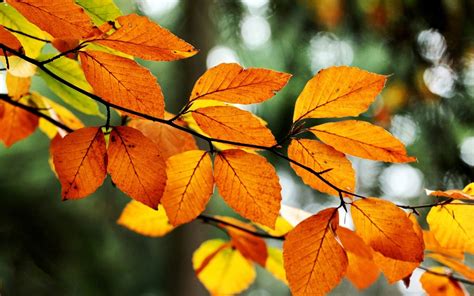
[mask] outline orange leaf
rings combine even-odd
[[[143,59],[159,61],[171,61],[191,57],[197,53],[196,49],[167,30],[152,22],[147,17],[131,14],[126,16],[122,16],[116,19],[121,27],[109,36],[103,38],[92,40],[92,41],[123,52]]]
[[[135,120],[137,119],[130,121],[129,126],[138,129],[147,137],[160,146],[161,153],[164,159],[168,159],[170,156],[191,150],[197,150],[198,148],[195,140],[191,134],[181,131],[175,128],[162,123],[145,120]],[[174,122],[178,124],[184,126],[184,123],[178,121]]]
[[[232,245],[246,258],[255,262],[263,267],[265,267],[268,255],[267,246],[265,241],[261,238],[234,227],[229,226],[224,224],[219,224],[219,226],[225,229],[230,236]],[[255,232],[256,228],[251,225],[231,217],[215,216],[224,221],[241,227]]]
[[[403,279],[410,276],[415,269],[420,265],[420,262],[413,262],[393,259],[385,256],[378,252],[374,252],[374,256],[373,260],[383,273],[387,280],[389,284],[393,284],[393,283]]]
[[[288,156],[292,159],[317,172],[331,170],[324,173],[322,177],[338,188],[353,192],[355,188],[355,174],[350,161],[346,158],[344,154],[327,145],[314,140],[304,139],[293,139],[288,149]],[[310,186],[314,189],[333,195],[337,195],[338,191],[328,185],[310,172],[292,163],[289,163],[297,175],[301,177],[304,183]]]
[[[116,223],[142,235],[153,237],[160,237],[165,235],[175,228],[170,224],[162,205],[159,205],[158,210],[152,209],[139,202],[132,200],[126,205]]]
[[[322,141],[327,144],[344,153],[368,159],[390,162],[409,162],[417,160],[413,157],[409,157],[406,152],[405,147],[399,140],[392,136],[389,132],[382,128],[363,121],[351,120],[327,123],[310,128],[310,131],[318,137]]]
[[[423,231],[423,238],[425,245],[425,250],[444,255],[460,259],[462,260],[464,258],[464,254],[463,250],[459,249],[454,249],[441,246],[434,236],[432,232],[430,231]]]
[[[223,199],[238,213],[251,220],[273,228],[279,212],[281,200],[281,187],[279,183],[279,179],[273,166],[262,156],[245,152],[241,150],[233,149],[235,150],[226,150],[218,154],[215,159],[214,167],[216,184]]]
[[[166,211],[171,223],[175,226],[192,221],[195,218],[204,210],[213,192],[213,184],[214,184],[211,158],[207,152],[199,150],[191,150],[170,157],[166,162],[167,181],[165,190],[161,201]]]
[[[215,100],[233,103],[245,104],[260,103],[274,96],[274,94],[286,85],[291,76],[290,74],[259,68],[253,68],[243,69],[240,65],[233,63],[228,64],[221,64],[210,69],[201,76],[195,84],[191,94],[190,101],[200,99]]]
[[[474,280],[474,269],[473,269],[466,265],[461,261],[457,259],[453,258],[440,254],[430,254],[429,257],[450,268],[464,277],[470,280]]]
[[[18,100],[23,96],[29,93],[31,82],[31,77],[26,77],[26,78],[14,76],[7,72],[6,77],[6,84],[8,92],[8,94],[12,99],[17,100]]]
[[[32,134],[36,129],[38,125],[39,121],[38,117],[27,111],[20,108],[7,103],[1,102],[3,106],[3,114],[0,118],[0,140],[8,147]]]
[[[58,51],[63,52],[74,49],[75,48],[79,45],[79,39],[71,38],[54,38],[51,43]],[[66,56],[70,58],[74,58],[75,54],[76,53],[70,53],[66,55]]]
[[[415,231],[412,221],[408,218],[405,212],[389,201],[373,198],[367,198],[355,201],[352,205],[351,211],[356,229],[356,233],[361,236],[364,241],[376,251],[389,258],[406,261],[417,262],[423,261],[423,256],[424,246],[422,240]]]
[[[449,274],[441,267],[436,267],[431,269],[433,271],[439,273],[445,273],[446,276],[435,274],[428,272],[424,272],[420,279],[423,288],[429,296],[463,296],[468,294],[464,292],[463,286],[458,282],[449,278]]]
[[[50,33],[53,37],[60,38],[73,38],[80,39],[88,35],[93,29],[93,25],[90,19],[81,7],[75,4],[75,1],[71,0],[8,0],[6,2],[15,8],[30,21],[46,32]]]
[[[349,263],[346,275],[349,280],[359,289],[365,289],[372,285],[377,279],[380,273],[380,272],[377,266],[373,261],[373,250],[368,246],[364,242],[355,232],[343,227],[339,227],[337,230],[337,234],[347,254]]]
[[[62,186],[62,194],[63,200],[84,198],[97,190],[103,182],[106,176],[106,168],[107,164],[106,147],[104,136],[100,128],[92,127],[77,130],[69,134],[57,142],[52,150],[54,164],[57,174]]]
[[[0,24],[0,43],[8,47],[17,51],[19,51],[22,47],[21,43],[20,42],[11,32],[7,30],[2,26]],[[0,49],[0,56],[4,56],[4,51]],[[6,56],[10,55],[8,52]]]
[[[165,162],[161,156],[157,145],[147,138],[138,130],[125,126],[113,127],[110,134],[110,138],[108,150],[108,171],[117,187],[134,199],[143,203],[151,208],[156,209],[164,191],[166,179],[165,168]]]
[[[200,128],[207,134],[214,138],[224,140],[270,147],[276,144],[276,142],[270,130],[263,125],[258,118],[251,113],[232,106],[215,106],[211,107],[200,108],[192,112],[192,115]]]
[[[80,52],[81,63],[87,80],[92,86],[96,94],[105,100],[109,102],[131,110],[150,115],[156,117],[163,118],[164,114],[164,98],[160,87],[157,83],[156,78],[151,74],[149,70],[139,65],[133,60],[98,51],[88,51],[84,52]]]
[[[324,295],[333,289],[342,279],[346,271],[348,264],[348,260],[345,252],[336,239],[334,233],[338,226],[338,211],[334,208],[328,208],[305,220],[299,224],[291,231],[287,235],[283,245],[284,264],[290,288],[293,295]]]
[[[438,191],[434,191],[426,189],[426,194],[428,195],[440,197],[444,197],[456,199],[467,200],[474,200],[474,195],[468,193],[464,190],[460,190],[454,189],[455,190]]]
[[[293,120],[295,122],[307,118],[325,118],[336,117],[357,116],[368,109],[369,105],[373,102],[384,86],[386,80],[386,76],[375,74],[354,67],[341,66],[337,67],[331,67],[320,71],[308,82],[296,101],[295,110]]]

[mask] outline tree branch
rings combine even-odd
[[[447,277],[453,280],[464,283],[470,285],[474,285],[474,281],[471,281],[467,279],[456,276],[451,274],[434,271],[426,267],[420,265],[417,268],[421,269],[429,273],[440,276]]]

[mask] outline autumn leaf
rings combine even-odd
[[[169,157],[166,162],[166,168],[167,180],[165,190],[161,201],[166,211],[171,223],[176,226],[194,220],[199,214],[203,212],[213,192],[213,185],[214,183],[211,158],[207,152],[199,150],[191,150]]]
[[[454,271],[458,273],[464,277],[470,280],[474,280],[474,269],[471,268],[458,259],[449,257],[441,254],[430,254],[427,256],[448,267]]]
[[[232,103],[246,104],[259,103],[273,97],[275,93],[283,88],[287,83],[291,76],[290,74],[259,68],[253,68],[243,69],[240,65],[233,63],[228,64],[221,64],[210,69],[199,78],[194,86],[191,94],[190,101],[201,99],[222,101]]]
[[[96,26],[101,25],[106,22],[114,20],[122,14],[119,8],[115,4],[113,0],[76,0],[76,3],[82,7],[92,20]]]
[[[271,228],[267,226],[256,223],[258,227],[259,227],[266,232],[271,235],[276,236],[283,236],[293,229],[293,227],[286,219],[281,216],[278,216],[274,228]]]
[[[245,152],[241,150],[233,149],[235,150],[226,150],[216,155],[214,166],[214,171],[215,181],[220,194],[227,203],[238,213],[244,217],[267,226],[273,228],[279,212],[281,200],[281,187],[279,183],[279,179],[273,166],[262,156]]]
[[[230,226],[220,222],[219,226],[227,231],[231,239],[231,245],[237,249],[244,257],[264,267],[266,263],[268,255],[267,250],[267,245],[263,239],[254,235],[244,231],[235,227]],[[256,228],[251,225],[231,217],[216,216],[216,218],[248,230],[252,232],[256,232]]]
[[[440,206],[432,207],[427,216],[427,220],[430,230],[436,239],[443,248],[456,249],[468,252],[474,252],[474,224],[471,222],[474,221],[474,212],[471,206],[458,201],[455,201],[450,204]]]
[[[170,156],[191,150],[198,150],[195,139],[190,134],[170,126],[162,123],[145,120],[134,119],[129,122],[129,126],[139,130],[147,137],[160,146],[160,151],[164,159],[168,159]],[[182,126],[186,124],[178,120],[174,122]]]
[[[73,38],[80,39],[83,37],[88,35],[93,29],[93,25],[89,17],[85,14],[83,9],[72,0],[7,0],[7,3],[14,7],[30,21],[45,31],[49,33],[54,37],[59,38]]]
[[[29,93],[30,88],[31,84],[31,77],[26,78],[13,76],[12,74],[8,73],[7,72],[6,79],[6,84],[8,92],[8,95],[14,100],[18,100],[23,96]]]
[[[379,269],[373,260],[373,250],[368,246],[364,242],[355,232],[343,227],[339,227],[337,230],[337,235],[343,246],[348,258],[348,266],[346,276],[359,290],[365,289],[372,285],[377,279],[380,273]]]
[[[11,32],[7,30],[2,26],[0,24],[0,43],[8,47],[17,51],[21,51],[22,46],[20,42]],[[5,52],[2,50],[0,50],[0,55],[5,55]],[[7,56],[10,55],[7,52]]]
[[[132,200],[126,205],[117,221],[117,223],[133,231],[145,236],[156,237],[160,237],[165,235],[174,229],[174,228],[169,222],[168,218],[162,205],[158,205],[158,210],[153,209],[139,202]]]
[[[338,213],[336,208],[328,208],[305,220],[299,224],[291,231],[287,235],[283,245],[284,264],[290,288],[293,295],[324,295],[333,289],[342,279],[346,271],[348,264],[348,260],[345,252],[336,239],[334,233],[338,226]]]
[[[273,247],[268,247],[268,251],[267,249],[268,255],[267,260],[265,265],[265,269],[269,271],[273,276],[287,285],[288,285],[288,282],[286,278],[286,273],[284,267],[283,254],[281,249]]]
[[[25,110],[7,103],[1,102],[0,101],[0,105],[3,105],[0,120],[0,140],[8,147],[25,138],[32,134],[36,129],[38,125],[38,117],[29,112]],[[18,101],[23,104],[28,104],[23,99]]]
[[[62,186],[62,196],[63,200],[84,198],[96,191],[102,184],[106,176],[107,159],[106,152],[106,145],[103,133],[100,128],[92,127],[77,130],[67,135],[57,143],[52,150],[54,165],[60,182]]]
[[[460,283],[456,281],[451,279],[448,274],[443,267],[435,267],[430,269],[430,270],[439,274],[435,274],[430,272],[424,272],[421,277],[420,280],[423,288],[429,296],[447,296],[445,295],[454,296],[462,296],[466,295],[463,287]],[[439,275],[444,274],[446,275]]]
[[[469,183],[471,184],[466,185],[464,189],[462,190],[455,189],[443,191],[436,190],[436,191],[425,189],[427,195],[431,195],[433,196],[450,198],[454,199],[467,200],[474,200],[474,183]]]
[[[423,255],[424,245],[413,228],[413,224],[407,216],[405,212],[389,201],[373,198],[368,198],[355,201],[351,207],[351,211],[357,234],[374,250],[386,257],[398,260],[415,262],[419,262],[423,261]]]
[[[192,260],[194,269],[199,279],[212,295],[232,295],[237,294],[248,288],[255,279],[256,275],[255,269],[250,261],[244,258],[240,252],[231,248],[229,244],[222,240],[218,239],[213,239],[205,242],[194,252]]]
[[[139,65],[134,61],[129,59],[98,51],[79,52],[81,63],[86,79],[92,86],[96,94],[108,102],[112,103],[131,110],[159,118],[163,118],[164,114],[164,98],[161,89],[156,80],[149,70]]]
[[[198,125],[204,132],[212,137],[217,139],[238,142],[244,144],[250,144],[270,147],[276,144],[275,139],[270,130],[263,125],[258,118],[251,113],[232,106],[216,106],[201,108],[193,111],[192,115]]]
[[[351,164],[344,154],[327,145],[314,140],[304,139],[293,139],[288,149],[288,156],[292,159],[309,168],[316,172],[326,171],[322,176],[328,182],[341,189],[353,192],[355,188],[355,174]],[[318,178],[312,173],[293,163],[289,163],[297,175],[301,177],[304,183],[319,191],[334,195],[338,195],[338,191],[327,184]]]
[[[325,143],[344,153],[367,159],[390,162],[408,162],[415,161],[416,158],[407,156],[406,150],[404,144],[390,134],[389,132],[382,128],[363,121],[351,120],[333,122],[320,125],[308,129]]]
[[[74,49],[78,47],[79,45],[80,40],[79,39],[69,38],[54,38],[51,42],[51,43],[59,52],[63,53]],[[75,52],[71,52],[66,55],[65,56],[72,59],[75,59],[76,54]]]
[[[134,199],[154,209],[157,208],[164,191],[166,181],[165,164],[157,145],[147,138],[139,131],[130,127],[122,126],[112,128],[108,149],[108,165],[107,169],[114,183],[125,193]]]
[[[335,117],[357,116],[368,109],[369,105],[373,102],[384,86],[386,80],[386,76],[375,74],[354,67],[340,66],[338,67],[332,67],[319,71],[306,85],[297,99],[293,119],[294,122],[308,118],[326,118]]]
[[[167,30],[152,22],[148,18],[134,14],[118,17],[116,21],[121,27],[109,36],[92,40],[92,41],[137,57],[148,60],[163,61],[171,61],[191,57],[197,53],[196,49]]]
[[[447,248],[440,245],[440,244],[436,239],[431,231],[425,231],[424,229],[423,234],[423,238],[425,245],[425,250],[428,251],[444,255],[462,260],[464,257],[464,253],[462,250],[456,249]]]

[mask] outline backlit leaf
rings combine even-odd
[[[278,248],[272,247],[268,247],[268,251],[267,249],[268,255],[267,260],[265,265],[265,269],[269,271],[273,276],[281,281],[286,284],[288,284],[288,282],[286,278],[286,273],[284,267],[284,263],[282,250]]]
[[[414,262],[399,260],[387,257],[378,252],[374,252],[374,256],[373,260],[383,273],[387,280],[390,285],[405,278],[410,276],[413,272],[420,264],[420,262]]]
[[[59,38],[63,37],[68,38],[75,38],[80,39],[83,37],[88,35],[93,29],[93,25],[89,17],[85,14],[83,9],[77,5],[73,0],[7,0],[7,3],[14,7],[30,21],[35,24],[43,30],[49,33],[54,37]]]
[[[423,238],[425,245],[425,250],[428,251],[444,255],[451,257],[461,259],[461,261],[464,257],[464,254],[462,250],[458,249],[453,249],[442,247],[436,239],[431,231],[425,231],[424,229],[423,234]]]
[[[429,269],[437,273],[446,274],[446,276],[435,274],[428,272],[424,272],[421,277],[420,280],[423,288],[429,296],[463,296],[468,294],[464,292],[462,285],[458,282],[449,278],[447,271],[442,267],[436,267]]]
[[[441,206],[432,207],[427,216],[427,220],[431,232],[442,247],[450,249],[456,249],[468,252],[474,252],[474,222],[474,212],[472,206],[458,201],[453,202],[453,203]]]
[[[257,224],[263,230],[269,234],[275,236],[282,236],[286,235],[289,231],[293,229],[293,227],[286,219],[281,216],[278,216],[274,228],[271,228],[267,226],[263,225]]]
[[[273,166],[262,156],[235,149],[236,150],[226,150],[220,153],[216,156],[214,165],[215,181],[220,194],[227,203],[238,213],[244,217],[254,221],[273,228],[279,212],[281,200],[281,187],[279,183],[279,179]]]
[[[461,260],[453,258],[440,254],[430,254],[429,257],[448,267],[454,271],[458,273],[464,277],[470,280],[474,280],[474,269],[471,268],[462,262]]]
[[[164,191],[166,179],[165,168],[165,163],[160,153],[158,146],[137,130],[130,127],[122,126],[112,128],[109,141],[108,152],[108,164],[107,169],[113,181],[121,190],[134,199],[154,209],[157,208]]]
[[[314,140],[304,139],[293,139],[288,149],[288,157],[317,172],[325,171],[331,169],[321,176],[332,184],[344,190],[353,192],[355,188],[355,174],[351,164],[344,154],[327,145]],[[339,194],[336,190],[318,178],[310,172],[292,163],[289,163],[297,175],[301,177],[304,183],[319,191],[334,195]]]
[[[392,259],[415,262],[421,262],[423,258],[424,245],[422,239],[419,238],[413,227],[413,224],[407,216],[405,212],[389,201],[373,198],[368,198],[355,201],[351,207],[351,211],[357,234],[374,250],[379,252],[383,255]]]
[[[384,86],[386,80],[386,76],[375,74],[354,67],[341,66],[337,67],[331,67],[320,71],[308,82],[299,96],[296,102],[293,120],[294,122],[308,118],[325,118],[336,117],[357,116],[368,109],[369,105],[373,102]]]
[[[11,32],[7,30],[2,26],[0,26],[0,43],[8,47],[17,51],[21,51],[22,46],[20,42]],[[3,50],[0,50],[0,55],[4,55],[4,54]],[[9,55],[8,52],[7,55]]]
[[[347,269],[348,261],[345,251],[337,241],[334,234],[338,226],[338,213],[336,208],[328,208],[305,220],[299,224],[291,231],[287,235],[283,245],[284,264],[290,288],[293,295],[324,295],[333,289],[342,279]]]
[[[434,196],[451,198],[455,199],[459,199],[474,200],[474,183],[469,183],[471,184],[466,185],[464,189],[462,190],[452,189],[454,190],[438,191],[434,191],[426,189],[425,190],[427,195],[431,195]]]
[[[137,64],[135,61],[125,58],[98,51],[86,51],[79,54],[83,70],[88,81],[92,86],[96,94],[105,100],[109,102],[131,110],[150,115],[156,117],[163,118],[164,114],[164,98],[160,87],[157,83],[156,79],[149,70]]]
[[[153,237],[160,237],[165,235],[174,229],[174,228],[169,222],[168,218],[162,205],[158,205],[158,210],[153,209],[139,202],[132,200],[126,205],[116,223],[142,235]]]
[[[197,53],[196,49],[167,30],[152,22],[146,17],[133,14],[117,18],[120,28],[108,36],[94,40],[92,41],[123,52],[143,59],[161,61],[171,61],[190,57]]]
[[[8,73],[14,76],[18,77],[27,78],[32,76],[36,74],[37,67],[31,63],[17,56],[8,56],[9,67],[7,70]],[[0,62],[4,65],[6,65],[6,59],[5,57],[0,55]]]
[[[19,100],[24,95],[29,93],[31,82],[31,77],[24,78],[22,77],[18,77],[14,76],[9,73],[7,73],[6,78],[6,87],[7,85],[8,94],[11,98],[15,100]]]
[[[38,117],[27,111],[9,104],[2,101],[0,105],[3,105],[2,110],[2,115],[0,118],[0,140],[8,147],[32,134],[36,129],[38,125]],[[26,100],[22,99],[18,101],[23,104],[27,104]]]
[[[70,199],[78,199],[86,197],[96,191],[102,184],[106,176],[106,168],[107,164],[106,147],[104,136],[100,128],[92,127],[77,130],[69,134],[57,142],[52,151],[55,169],[62,186],[62,196],[63,200]]]
[[[250,261],[244,258],[239,251],[232,249],[224,240],[215,239],[204,242],[194,253],[192,259],[194,269],[199,279],[212,295],[232,295],[237,294],[248,288],[255,279],[256,275],[255,269]]]
[[[339,227],[337,230],[337,234],[347,254],[349,264],[347,270],[346,277],[359,289],[365,289],[372,285],[377,279],[380,273],[379,269],[373,260],[373,252],[371,248],[365,244],[363,240],[354,232],[344,227]]]
[[[75,2],[82,7],[85,11],[91,18],[94,24],[98,26],[108,21],[113,21],[122,14],[119,9],[112,0],[76,0]]]
[[[39,76],[45,81],[49,88],[65,102],[76,109],[86,114],[95,115],[100,114],[97,103],[90,98],[67,86],[53,78],[43,71],[39,70]],[[65,57],[61,57],[45,65],[48,69],[58,76],[76,86],[88,92],[92,92],[92,88],[87,81],[82,70],[77,62]],[[53,54],[49,54],[47,55],[42,55],[39,59],[40,61],[49,59],[55,55]]]
[[[230,64],[221,64],[210,69],[201,76],[195,84],[191,94],[190,101],[201,99],[222,101],[232,103],[246,104],[259,103],[271,98],[274,94],[285,86],[291,76],[290,74],[259,68],[252,68],[244,69],[238,64],[232,63]]]
[[[191,150],[169,157],[166,162],[166,170],[167,178],[166,187],[161,201],[166,211],[171,223],[176,226],[190,221],[196,218],[199,214],[203,212],[213,192],[213,184],[214,184],[211,158],[207,152],[199,150]]]
[[[214,107],[206,107],[195,110],[192,114],[198,125],[204,132],[214,138],[247,144],[251,144],[270,147],[276,144],[276,142],[270,130],[261,123],[258,118],[251,113],[232,106],[216,106]]]
[[[382,128],[363,121],[350,120],[333,122],[320,125],[310,128],[310,131],[318,137],[322,141],[327,144],[344,153],[368,159],[390,162],[409,162],[417,160],[407,155],[404,145],[399,140],[392,136],[389,132]]]

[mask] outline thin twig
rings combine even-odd
[[[27,37],[33,39],[47,43],[50,43],[51,41],[45,39],[39,38],[23,32],[7,27],[3,26],[6,29],[11,32],[13,32]]]
[[[450,274],[439,272],[430,269],[430,268],[419,265],[417,268],[424,270],[427,272],[435,275],[447,277],[453,280],[464,283],[470,285],[474,285],[474,281],[473,281],[463,278]]]

